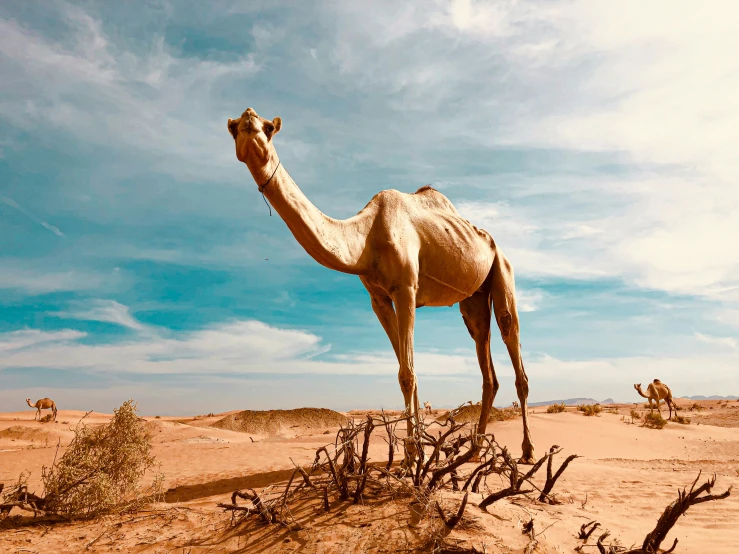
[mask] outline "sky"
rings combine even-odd
[[[358,278],[322,268],[300,247],[278,215],[270,215],[246,167],[237,161],[225,122],[252,106],[263,118],[283,118],[274,146],[292,177],[319,210],[337,219],[354,215],[381,189],[411,192],[428,183],[448,197],[464,217],[489,231],[515,267],[523,353],[532,401],[577,397],[638,401],[633,385],[659,378],[677,395],[739,394],[739,61],[739,4],[729,1],[480,0],[172,2],[153,0],[130,3],[68,2],[0,2],[0,411],[27,409],[24,398],[52,397],[61,409],[109,411],[132,397],[142,413],[163,415],[311,406],[337,409],[402,407],[396,359]],[[472,343],[456,307],[418,309],[415,341],[420,400],[451,407],[481,397],[481,378]],[[492,356],[501,387],[495,405],[508,405],[516,398],[512,368],[500,337],[493,331]]]

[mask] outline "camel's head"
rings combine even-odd
[[[634,388],[637,390],[640,390],[641,388],[641,384],[634,384]]]
[[[272,139],[281,127],[281,119],[277,117],[270,121],[261,117],[251,108],[247,108],[239,118],[234,120],[228,119],[228,130],[234,139],[237,158],[251,168],[262,168],[268,161],[273,150]]]

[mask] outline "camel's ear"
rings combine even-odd
[[[266,121],[263,124],[263,128],[264,132],[270,141],[274,135],[278,133],[281,128],[281,118],[277,117],[272,120],[272,122]]]

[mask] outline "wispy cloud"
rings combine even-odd
[[[53,332],[46,332],[35,329],[25,329],[6,333],[0,334],[0,350],[10,353],[11,352],[19,353],[30,347],[37,347],[50,343],[58,346],[85,337],[86,333],[74,330],[65,330]]]
[[[38,217],[29,210],[20,205],[11,198],[3,196],[0,199],[7,205],[18,211],[30,219],[58,236],[63,237],[64,233],[60,229]]]
[[[259,66],[250,52],[230,62],[181,57],[167,46],[161,36],[153,38],[148,49],[142,52],[134,49],[133,44],[119,38],[113,43],[103,30],[101,22],[74,5],[58,2],[59,20],[68,30],[64,40],[56,41],[12,20],[0,20],[0,53],[6,73],[14,77],[3,84],[4,99],[0,104],[0,117],[22,129],[38,132],[49,126],[65,131],[86,142],[105,142],[113,148],[124,148],[164,157],[157,166],[160,171],[177,173],[213,171],[213,167],[233,158],[224,129],[225,114],[209,101],[211,89],[224,79],[232,83],[248,78],[259,71]]]
[[[529,290],[522,290],[519,288],[516,289],[517,305],[518,311],[523,312],[532,312],[538,310],[544,298],[544,294],[543,291],[535,289]]]
[[[225,323],[194,332],[181,332],[168,337],[154,335],[112,344],[92,344],[75,342],[86,335],[71,329],[58,332],[28,331],[0,334],[0,346],[4,351],[0,368],[63,368],[125,373],[178,373],[185,374],[242,373],[339,374],[354,375],[397,374],[397,361],[390,352],[335,355],[330,359],[314,359],[330,350],[330,345],[323,344],[319,336],[304,331],[277,328],[252,319]],[[420,353],[417,357],[420,374],[438,374],[443,375],[478,372],[476,358],[472,355],[447,355],[435,353]]]
[[[704,342],[709,344],[718,345],[726,347],[733,349],[737,349],[737,341],[732,337],[718,337],[707,335],[696,331],[695,336],[699,341]]]
[[[112,300],[104,300],[99,299],[95,300],[78,303],[76,310],[56,312],[50,315],[59,317],[112,323],[137,331],[143,331],[149,329],[131,315],[129,307]]]

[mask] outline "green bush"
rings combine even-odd
[[[44,468],[42,475],[45,494],[45,511],[68,517],[75,517],[92,515],[122,506],[132,507],[144,500],[140,482],[145,473],[155,465],[155,459],[151,452],[151,438],[144,424],[144,420],[136,415],[136,405],[130,399],[114,412],[114,416],[108,424],[93,427],[80,422],[74,431],[75,436],[63,456],[48,469]],[[161,488],[163,476],[157,473],[150,494],[157,494]]]
[[[644,419],[644,426],[649,427],[647,428],[662,429],[666,424],[667,426],[667,422],[658,412],[652,412],[654,413],[645,414]]]
[[[591,405],[578,405],[577,409],[583,412],[585,416],[594,416],[602,412],[602,407],[598,404],[593,404]]]

